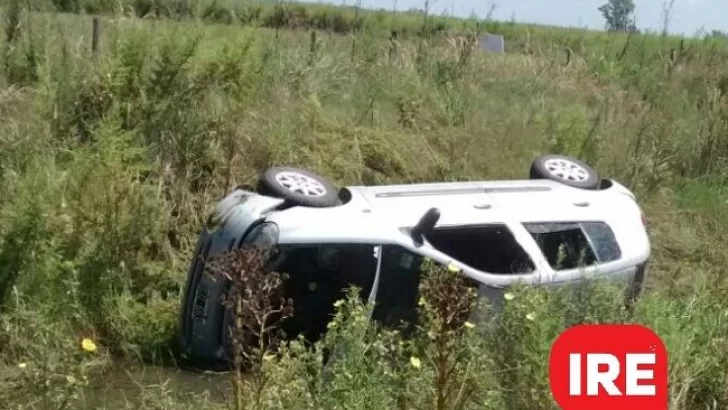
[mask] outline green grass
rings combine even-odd
[[[569,323],[635,320],[653,327],[666,341],[670,355],[671,409],[725,408],[728,404],[726,303],[726,156],[728,152],[727,43],[718,39],[691,40],[643,35],[632,36],[504,23],[444,19],[438,35],[421,35],[423,16],[355,11],[323,6],[261,5],[260,17],[241,21],[243,3],[206,3],[191,11],[178,12],[179,21],[121,16],[117,4],[97,2],[95,11],[104,11],[100,54],[90,55],[91,17],[50,12],[48,3],[30,17],[21,9],[13,41],[0,43],[3,65],[0,80],[0,347],[0,402],[30,408],[92,408],[84,396],[84,375],[93,383],[96,373],[120,358],[150,364],[169,360],[183,280],[204,210],[233,186],[252,182],[265,167],[276,164],[310,167],[341,185],[525,177],[532,157],[543,152],[575,155],[634,190],[648,218],[654,253],[646,293],[633,319],[625,316],[612,289],[598,287],[580,297],[519,290],[501,325],[476,336],[466,332],[449,335],[457,371],[451,383],[429,390],[439,367],[424,358],[438,353],[425,332],[407,344],[394,335],[376,333],[360,319],[363,307],[347,303],[330,340],[349,340],[351,351],[329,379],[323,380],[319,354],[294,345],[263,367],[264,378],[250,380],[250,395],[266,379],[257,408],[456,408],[456,401],[441,394],[456,385],[470,392],[463,408],[553,409],[545,372],[550,342]],[[136,408],[212,408],[223,405],[203,396],[176,395],[162,387],[140,384]],[[504,33],[508,51],[505,55],[484,54],[469,42],[466,29]],[[338,29],[323,24],[313,37],[309,28],[324,13],[344,22]],[[305,14],[301,24],[275,22],[282,8]],[[204,8],[236,11],[237,21],[203,16]],[[79,350],[81,337],[93,338],[101,347],[95,354]],[[390,30],[408,34],[390,42]],[[411,365],[411,356],[421,357],[419,369]],[[5,7],[6,29],[14,15]],[[354,33],[354,14],[362,27]],[[528,313],[548,320],[530,321]]]

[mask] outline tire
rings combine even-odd
[[[535,158],[531,165],[530,174],[530,179],[549,179],[576,188],[591,190],[595,190],[599,188],[600,184],[600,177],[596,171],[584,163],[574,158],[560,155],[545,155]]]
[[[295,206],[316,207],[331,207],[340,205],[337,189],[330,181],[308,170],[286,167],[272,167],[263,172],[260,178],[258,186],[258,192],[265,195],[269,195],[284,199],[290,204]]]

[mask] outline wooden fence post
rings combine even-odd
[[[93,17],[92,38],[92,52],[95,57],[98,53],[99,44],[100,38],[100,21],[99,17]]]

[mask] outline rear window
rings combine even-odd
[[[607,224],[602,222],[561,222],[557,223],[527,223],[522,225],[529,231],[553,269],[558,270],[574,269],[579,267],[614,261],[621,257],[621,252],[613,232]]]

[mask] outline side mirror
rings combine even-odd
[[[439,220],[441,215],[439,209],[433,207],[426,212],[418,222],[411,230],[411,237],[415,242],[417,246],[422,245],[423,241],[425,235],[432,231],[432,230]]]

